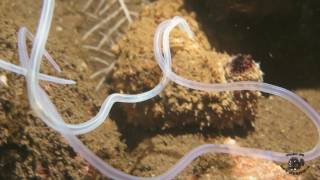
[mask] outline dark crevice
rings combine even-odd
[[[15,170],[17,161],[18,162],[22,162],[26,159],[30,152],[26,146],[24,145],[20,145],[12,143],[8,143],[6,144],[2,144],[0,147],[0,172],[11,172],[12,175]],[[5,179],[10,177],[13,178],[10,176],[7,177],[7,176],[1,173],[0,174],[0,179],[5,178]]]
[[[197,18],[208,37],[210,42],[215,49],[221,52],[227,52],[230,54],[251,54],[254,59],[261,63],[261,68],[265,74],[264,81],[291,89],[320,87],[320,39],[319,35],[320,29],[320,1],[312,0],[301,1],[297,0],[272,1],[266,0],[257,1],[249,0],[240,0],[234,1],[228,0],[224,1],[212,0],[186,0],[188,10],[196,12]]]

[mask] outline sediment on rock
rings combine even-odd
[[[118,55],[118,61],[110,79],[112,86],[113,92],[136,93],[143,92],[153,88],[160,80],[162,73],[153,56],[153,36],[158,24],[163,21],[177,15],[185,18],[190,25],[196,36],[193,40],[189,39],[185,34],[177,29],[173,31],[170,38],[173,63],[173,69],[177,74],[189,79],[201,82],[210,83],[225,83],[243,80],[262,81],[262,75],[261,71],[250,55],[239,55],[234,58],[230,55],[226,53],[218,53],[215,49],[210,46],[206,37],[202,32],[195,19],[195,15],[187,12],[184,8],[184,1],[180,0],[176,0],[169,3],[163,0],[160,0],[144,8],[139,19],[134,22],[122,40],[112,49]],[[246,91],[224,92],[205,92],[188,89],[171,82],[160,95],[144,103],[130,104],[120,104],[121,109],[125,111],[127,124],[148,128],[160,128],[164,129],[168,128],[194,125],[201,128],[206,127],[212,127],[220,129],[231,128],[237,126],[246,127],[254,121],[255,109],[259,93]],[[137,34],[144,34],[144,36],[137,36]]]

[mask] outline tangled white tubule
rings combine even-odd
[[[289,90],[269,84],[260,82],[248,81],[220,84],[210,84],[192,81],[184,78],[174,73],[171,68],[171,57],[169,39],[169,34],[174,27],[178,26],[192,38],[193,34],[185,20],[180,17],[175,17],[160,24],[156,31],[154,39],[154,55],[163,73],[162,80],[152,90],[139,94],[132,95],[115,93],[108,96],[102,105],[97,115],[85,122],[80,124],[69,124],[65,123],[46,93],[39,85],[39,79],[64,84],[73,84],[73,81],[62,79],[41,74],[39,72],[42,56],[44,55],[54,67],[59,71],[59,67],[45,50],[45,46],[51,25],[54,7],[54,0],[44,0],[40,21],[33,44],[32,51],[29,59],[25,43],[26,37],[33,39],[32,35],[23,27],[19,32],[19,52],[21,67],[0,60],[0,68],[2,68],[26,76],[29,102],[32,108],[41,119],[49,126],[62,134],[63,136],[73,148],[79,154],[96,168],[103,174],[111,178],[116,179],[172,179],[196,158],[206,153],[224,153],[261,158],[279,162],[287,162],[290,158],[284,153],[276,152],[250,148],[246,148],[223,144],[208,144],[202,145],[192,150],[167,171],[163,174],[156,177],[149,178],[133,176],[120,171],[112,167],[99,158],[91,151],[78,139],[76,135],[87,133],[93,130],[103,123],[109,114],[112,107],[115,102],[130,103],[135,103],[145,101],[158,95],[170,80],[180,85],[193,89],[207,91],[223,91],[246,90],[261,91],[282,97],[295,105],[305,113],[310,118],[317,128],[320,136],[320,116],[312,107],[301,98]],[[320,156],[320,140],[313,149],[304,153],[304,160],[309,161]]]

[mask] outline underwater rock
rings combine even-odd
[[[173,71],[182,76],[189,79],[201,82],[210,83],[225,83],[243,80],[262,81],[262,73],[257,62],[256,64],[250,55],[238,55],[234,57],[226,53],[217,52],[211,47],[206,37],[201,30],[195,19],[195,15],[183,9],[184,1],[180,0],[175,0],[169,3],[162,0],[153,3],[143,9],[140,16],[130,27],[128,31],[117,45],[113,47],[114,53],[118,55],[118,60],[112,73],[110,80],[112,91],[132,94],[146,91],[155,87],[162,77],[162,73],[155,60],[153,54],[153,37],[158,24],[165,20],[177,15],[185,18],[190,25],[195,34],[194,40],[188,38],[185,34],[178,29],[172,31],[170,39],[170,43],[173,62]],[[162,93],[158,96],[146,102],[134,104],[123,104],[119,105],[121,110],[125,111],[126,117],[125,123],[136,126],[153,129],[158,128],[164,129],[176,127],[191,126],[198,126],[199,128],[210,127],[221,129],[239,126],[244,128],[249,127],[254,120],[257,98],[260,94],[257,92],[243,91],[227,92],[207,92],[192,90],[178,85],[174,83],[169,83]]]

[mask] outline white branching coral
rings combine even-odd
[[[88,0],[84,6],[82,10],[85,15],[89,17],[90,21],[93,21],[93,24],[88,27],[90,27],[83,35],[82,40],[87,44],[82,47],[88,50],[93,52],[90,59],[93,62],[102,64],[106,66],[92,75],[91,78],[94,78],[102,76],[96,88],[99,89],[103,83],[106,78],[105,76],[109,74],[113,66],[114,66],[115,56],[110,50],[111,48],[123,34],[121,33],[121,29],[127,27],[132,21],[133,17],[138,16],[134,11],[130,11],[127,5],[129,2],[122,0]]]

